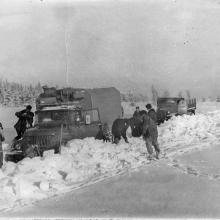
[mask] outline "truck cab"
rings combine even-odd
[[[100,124],[101,124],[98,109],[83,110],[82,108],[66,106],[67,107],[59,106],[54,107],[46,107],[41,110],[37,110],[35,113],[35,122],[34,127],[26,131],[23,137],[22,150],[25,151],[28,147],[33,146],[37,146],[41,156],[45,150],[55,149],[55,153],[58,153],[61,145],[65,145],[69,140],[76,139],[82,139],[86,137],[94,137],[98,133]]]

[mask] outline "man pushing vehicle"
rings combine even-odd
[[[24,133],[26,130],[27,129],[33,126],[33,120],[34,114],[35,113],[31,112],[32,106],[29,105],[25,107],[27,108],[19,112],[16,112],[15,114],[19,119],[15,125],[14,126],[15,130],[16,128],[17,135],[16,140],[18,140],[22,138]]]
[[[142,135],[145,141],[147,150],[149,154],[149,159],[154,159],[153,152],[152,144],[154,146],[156,153],[156,158],[159,159],[160,155],[160,150],[159,145],[157,140],[158,134],[157,125],[155,121],[147,114],[146,113],[143,117],[143,124]]]

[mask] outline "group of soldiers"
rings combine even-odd
[[[146,104],[147,114],[143,114],[143,112],[142,110],[141,112],[139,107],[136,107],[136,111],[134,112],[133,117],[140,118],[141,121],[142,119],[143,124],[142,131],[142,135],[145,141],[147,150],[149,155],[149,159],[154,159],[152,145],[155,149],[156,154],[156,158],[159,159],[160,155],[160,148],[157,140],[158,136],[157,123],[157,115],[156,111],[152,108],[151,104]]]
[[[17,135],[15,138],[15,140],[18,140],[22,138],[25,131],[29,128],[33,126],[33,122],[34,114],[35,113],[31,112],[32,106],[29,105],[25,107],[27,108],[19,112],[16,112],[15,114],[18,118],[18,120],[14,127],[16,129]],[[2,143],[5,139],[3,131],[3,127],[1,123],[0,124],[0,168],[2,167],[3,163],[3,152]]]

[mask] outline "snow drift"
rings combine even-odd
[[[125,143],[123,140],[117,145],[100,141],[93,138],[87,138],[83,140],[73,140],[68,143],[66,147],[61,147],[61,154],[54,154],[53,150],[44,152],[43,157],[36,157],[32,159],[26,158],[17,164],[10,162],[5,163],[0,171],[0,211],[8,210],[15,207],[33,203],[42,199],[55,195],[73,190],[102,180],[121,173],[126,172],[131,169],[135,169],[149,162],[147,159],[147,152],[143,138],[129,138],[129,144]],[[201,147],[208,145],[214,142],[219,142],[220,138],[220,111],[216,111],[205,114],[200,114],[192,116],[185,115],[181,117],[175,117],[168,121],[158,127],[159,135],[158,140],[162,151],[165,152],[167,157],[171,156],[183,146],[197,144]],[[3,144],[4,151],[7,151],[7,145]]]

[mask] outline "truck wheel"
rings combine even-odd
[[[7,162],[12,162],[16,163],[22,160],[24,157],[23,155],[19,154],[15,155],[17,154],[13,155],[7,155],[6,153],[4,160]]]
[[[115,137],[114,138],[114,143],[117,144],[119,143],[119,138]]]
[[[190,110],[186,113],[191,116],[191,115],[195,115],[195,110]]]
[[[193,112],[189,111],[188,110],[187,115],[192,115],[192,113]]]

